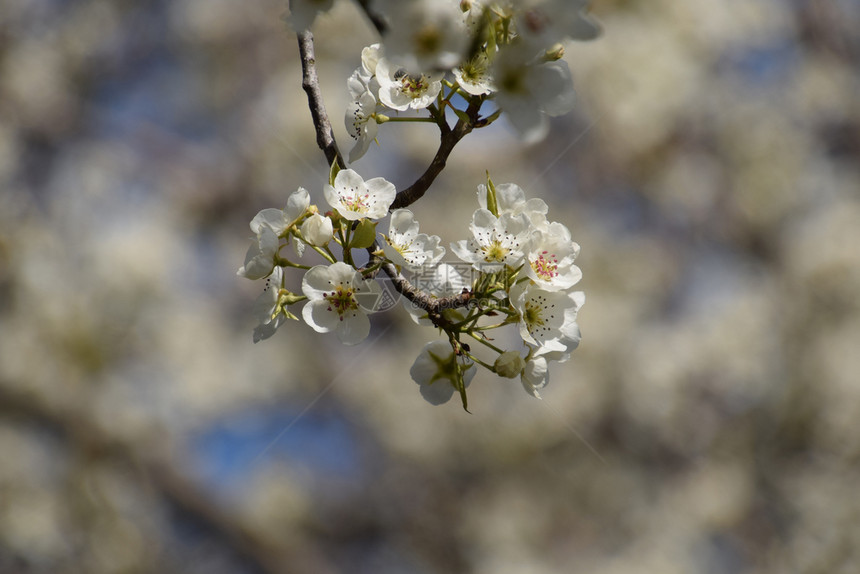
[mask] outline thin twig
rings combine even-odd
[[[388,276],[397,291],[415,305],[427,312],[429,318],[435,326],[448,330],[453,329],[454,325],[444,317],[443,311],[447,309],[464,308],[475,304],[474,296],[472,292],[465,289],[460,294],[441,298],[434,297],[411,284],[396,268],[391,262],[382,263],[380,258],[377,254],[380,248],[376,242],[371,246],[367,250],[370,257],[367,267],[377,269],[369,276],[374,276],[381,269]]]
[[[366,15],[377,31],[380,35],[384,35],[387,30],[387,25],[384,19],[376,12],[370,9],[369,4],[372,3],[368,0],[357,0],[357,3],[362,10]]]
[[[338,150],[324,106],[315,67],[313,36],[308,30],[297,34],[303,71],[303,88],[308,96],[308,101],[317,136],[317,142],[330,164],[336,161],[341,168],[346,166]],[[398,193],[391,209],[410,205],[422,197],[445,166],[448,157],[457,143],[477,126],[482,125],[478,116],[481,105],[481,100],[472,100],[465,112],[469,120],[460,117],[453,129],[442,129],[440,146],[431,164],[412,186]],[[379,256],[374,254],[380,249],[375,241],[368,250],[370,257],[367,267],[381,269],[387,274],[398,292],[427,312],[430,319],[438,328],[450,327],[450,323],[443,317],[442,310],[466,307],[473,303],[473,294],[465,289],[461,294],[444,298],[436,298],[412,285],[391,263],[381,263]],[[373,276],[376,272],[367,274]]]
[[[303,74],[302,81],[302,86],[308,97],[308,102],[317,136],[317,144],[324,153],[330,166],[336,161],[341,168],[345,169],[346,165],[338,149],[322,98],[315,66],[313,36],[310,31],[305,30],[297,34]]]
[[[459,141],[473,130],[476,125],[481,125],[477,115],[482,103],[478,100],[472,100],[465,112],[471,121],[460,118],[454,128],[447,132],[443,130],[439,148],[431,163],[422,175],[409,187],[399,192],[390,208],[392,210],[409,206],[424,195],[440,172],[445,168],[447,160],[451,152]]]

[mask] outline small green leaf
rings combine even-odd
[[[472,120],[466,112],[458,109],[452,105],[450,108],[457,116],[460,120],[467,124],[470,124]]]
[[[330,171],[329,185],[334,186],[335,179],[340,170],[336,158],[331,166]]]
[[[497,200],[496,195],[496,189],[487,171],[487,208],[493,215],[497,217],[499,216]]]
[[[362,219],[354,229],[350,243],[350,248],[364,249],[370,247],[373,243],[376,237],[376,223],[368,219]]]
[[[463,377],[463,369],[461,365],[457,361],[457,388],[461,397],[462,404],[465,411],[471,414],[471,413],[468,409],[468,402],[466,392],[466,388],[465,383]],[[456,355],[455,360],[456,362]]]

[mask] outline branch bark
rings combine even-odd
[[[379,267],[391,280],[397,292],[428,313],[428,317],[436,327],[448,330],[451,324],[442,313],[446,309],[451,309],[468,307],[476,303],[472,292],[464,289],[460,294],[441,298],[435,297],[421,290],[410,283],[396,268],[391,262],[382,263]],[[376,254],[379,250],[378,242],[374,241],[373,245],[367,249],[370,257],[367,267],[372,267],[380,262],[380,258]],[[374,277],[376,272],[369,275]]]
[[[317,144],[324,153],[330,167],[336,161],[339,167],[345,169],[346,165],[339,151],[323,101],[319,86],[319,80],[316,72],[313,36],[310,31],[306,30],[297,34],[303,75],[302,80],[302,88],[306,92],[317,138]]]
[[[322,98],[315,66],[313,35],[308,31],[297,33],[303,72],[302,86],[308,97],[308,102],[317,136],[317,143],[331,165],[336,161],[341,168],[345,168],[345,164],[336,144]],[[482,100],[472,100],[465,111],[467,118],[459,118],[453,129],[443,129],[439,148],[430,165],[412,186],[398,193],[390,209],[392,210],[410,205],[422,197],[445,166],[451,152],[458,142],[476,127],[480,127],[484,123],[478,118]],[[442,313],[446,309],[467,307],[474,302],[473,294],[466,290],[458,295],[442,298],[436,298],[412,285],[391,263],[383,263],[380,267],[391,280],[396,290],[412,302],[428,312],[428,316],[437,327],[444,328],[450,326]],[[370,256],[369,267],[379,264],[378,245],[375,241],[368,251]],[[363,9],[367,9],[365,4],[360,3]],[[369,17],[373,18],[371,12],[367,12]]]

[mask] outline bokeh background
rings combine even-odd
[[[290,192],[303,185],[320,205],[326,173],[301,88],[296,39],[279,19],[286,6],[267,0],[5,0],[0,5],[0,573],[457,573],[494,574],[851,573],[860,568],[860,39],[860,2],[853,0],[594,1],[606,33],[597,42],[567,46],[580,102],[572,114],[556,119],[547,141],[525,148],[501,121],[461,142],[442,177],[414,210],[424,230],[452,241],[463,237],[486,169],[498,183],[512,181],[551,204],[551,218],[567,224],[582,247],[583,341],[570,362],[555,366],[541,402],[526,395],[518,383],[479,373],[470,389],[471,416],[455,401],[435,408],[422,401],[407,369],[432,331],[415,327],[401,310],[376,315],[369,339],[349,348],[299,323],[286,324],[271,340],[252,345],[252,304],[263,285],[235,277],[249,240],[248,222],[261,207],[283,207]],[[353,4],[342,0],[314,25],[322,90],[342,148],[349,146],[341,120],[348,76],[376,34]],[[422,172],[438,143],[435,127],[383,125],[379,142],[355,167],[365,177],[382,176],[405,188]]]

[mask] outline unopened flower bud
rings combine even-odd
[[[317,213],[314,213],[304,221],[301,227],[301,233],[304,240],[312,245],[320,247],[326,245],[332,239],[333,233],[333,225],[332,220]]]
[[[547,50],[544,55],[544,61],[550,62],[560,60],[564,56],[565,50],[564,46],[561,43],[557,43]]]
[[[515,378],[521,374],[525,366],[525,362],[517,351],[508,351],[501,354],[496,360],[494,364],[495,372],[500,376],[507,378]]]

